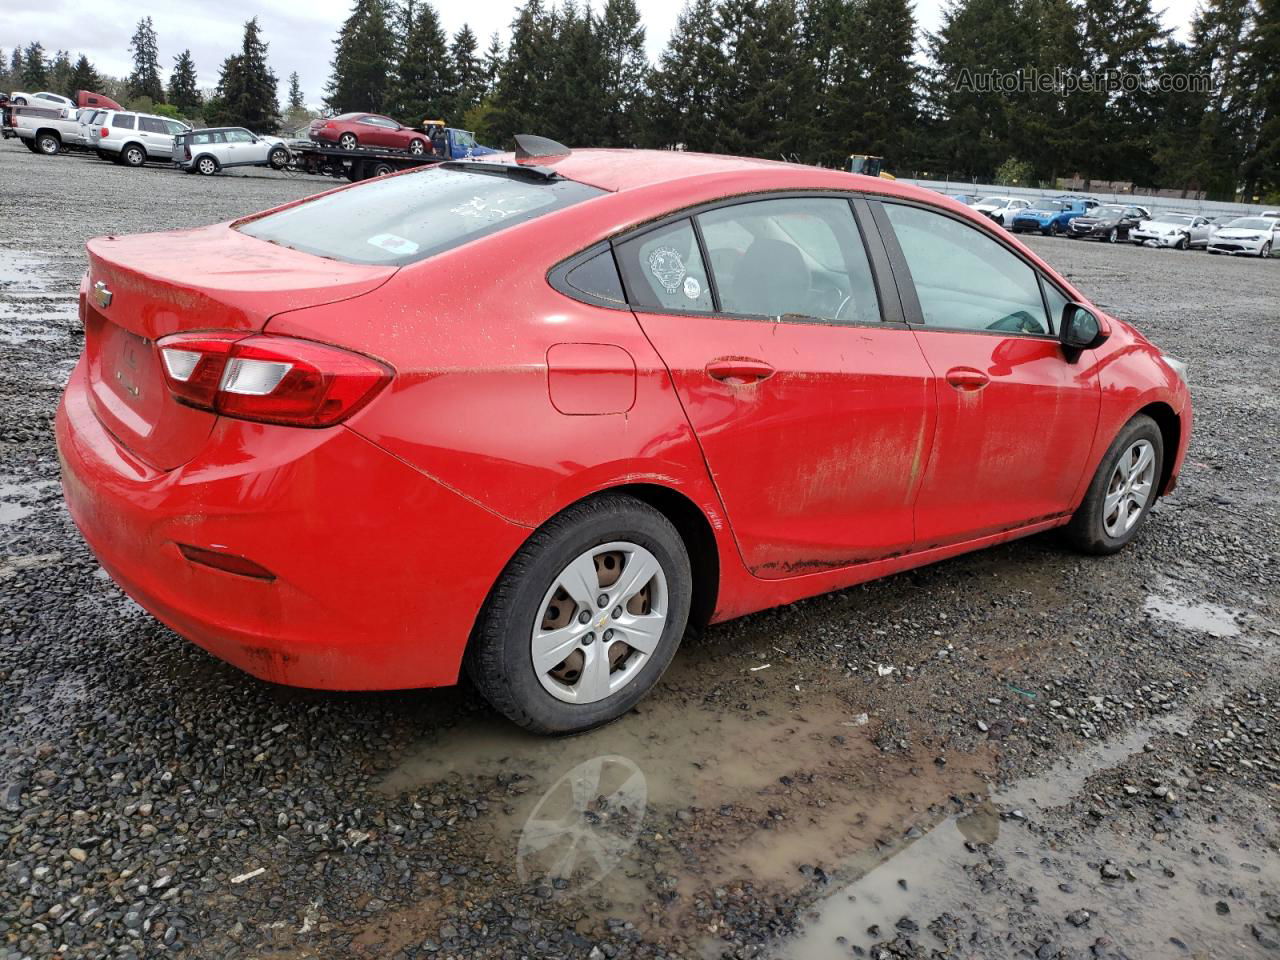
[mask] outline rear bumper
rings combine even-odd
[[[56,432],[67,507],[90,547],[116,583],[154,616],[211,653],[261,679],[297,686],[342,690],[411,688],[454,683],[473,622],[495,578],[529,532],[458,496],[346,428],[303,430],[220,419],[201,455],[177,469],[162,473],[136,460],[103,428],[89,407],[84,361],[73,373],[58,410]],[[271,581],[229,573],[186,560],[178,543],[246,557],[275,574]]]

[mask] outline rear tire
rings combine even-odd
[[[1145,521],[1158,494],[1164,455],[1162,434],[1153,420],[1145,415],[1137,415],[1122,428],[1103,457],[1081,504],[1064,530],[1067,541],[1079,551],[1096,555],[1109,555],[1119,551],[1132,541]]]
[[[35,140],[37,151],[41,154],[48,156],[53,156],[58,154],[61,150],[61,140],[56,134],[46,133],[41,133]]]
[[[571,506],[534,533],[501,573],[478,620],[465,659],[466,670],[480,692],[494,708],[525,729],[545,734],[577,733],[610,722],[628,712],[653,687],[672,660],[685,631],[691,606],[692,568],[683,540],[668,519],[650,506],[626,495],[604,494]],[[541,665],[535,666],[534,643],[540,630],[569,638],[557,641]],[[648,651],[630,645],[628,622],[640,623],[643,616],[649,630]],[[633,594],[627,578],[634,562],[638,571],[656,570]],[[586,576],[573,577],[585,564]]]
[[[145,164],[147,157],[145,149],[137,144],[129,144],[121,151],[120,160],[124,165],[135,168],[141,167]]]
[[[358,139],[355,134],[347,132],[342,134],[339,138],[338,143],[339,147],[344,150],[355,150],[358,146]]]
[[[203,156],[198,158],[193,168],[203,176],[211,176],[217,173],[219,168],[217,161],[213,157],[207,156]]]

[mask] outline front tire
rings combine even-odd
[[[1098,555],[1113,554],[1124,548],[1137,534],[1157,496],[1164,458],[1163,438],[1155,422],[1147,415],[1138,415],[1128,422],[1115,438],[1102,459],[1083,501],[1064,530],[1068,542],[1082,552]]]
[[[529,539],[501,574],[478,621],[466,657],[466,671],[487,701],[518,725],[542,734],[576,734],[623,716],[653,687],[673,658],[688,622],[692,591],[691,563],[683,541],[668,519],[649,505],[628,496],[606,494],[581,502],[549,521]]]
[[[1259,258],[1270,258],[1272,251],[1272,245],[1270,241],[1266,241],[1261,248],[1259,254]]]
[[[1117,242],[1118,238],[1118,234],[1117,230],[1113,228],[1109,232],[1107,236],[1107,242],[1113,244]]]
[[[419,139],[415,139],[410,141],[408,148],[409,153],[414,156],[423,156],[426,152],[426,146],[425,142]]]
[[[271,151],[268,157],[268,163],[271,168],[278,171],[287,167],[289,160],[289,152],[283,148],[276,148]]]

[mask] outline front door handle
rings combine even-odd
[[[712,378],[733,385],[743,385],[765,380],[774,373],[774,368],[766,362],[747,358],[723,358],[709,362],[706,367],[706,372]]]
[[[956,367],[946,372],[946,379],[949,384],[956,389],[963,392],[971,392],[979,390],[989,384],[991,378],[986,374],[973,368],[965,367]]]

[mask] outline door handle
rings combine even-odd
[[[957,390],[969,392],[980,390],[990,382],[990,376],[976,369],[965,367],[956,367],[948,371],[945,376],[948,383]]]
[[[709,362],[706,367],[706,372],[711,378],[734,385],[743,385],[765,380],[774,373],[774,368],[769,364],[760,360],[737,358],[724,358]]]

